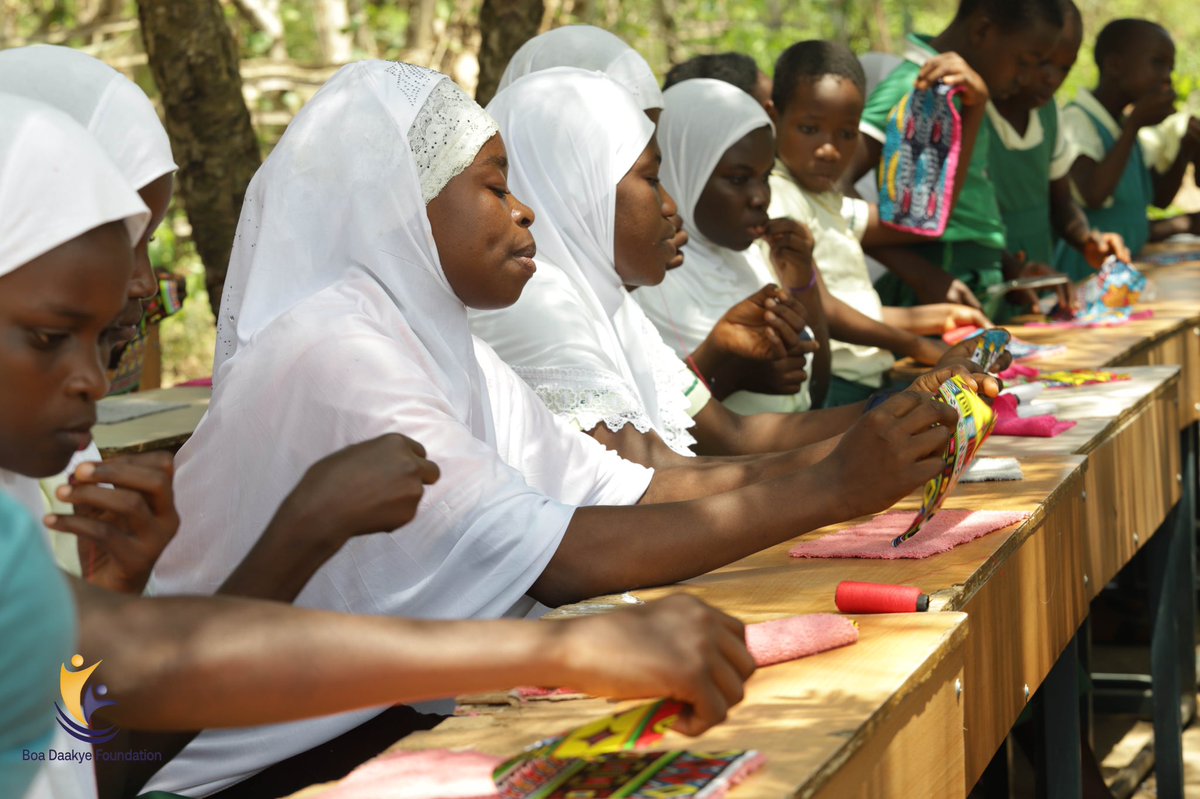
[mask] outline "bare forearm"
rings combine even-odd
[[[920,342],[917,336],[899,327],[875,320],[869,317],[838,299],[832,298],[829,314],[830,334],[832,338],[847,343],[878,347],[907,356],[915,355],[920,347]]]
[[[818,467],[783,478],[758,483],[742,489],[686,503],[674,503],[621,509],[596,507],[578,509],[558,550],[530,593],[541,602],[554,606],[590,597],[642,587],[667,584],[694,577],[800,534],[846,517],[846,511]],[[767,506],[774,510],[769,515],[757,511]]]
[[[1137,131],[1126,124],[1112,149],[1098,162],[1086,157],[1079,157],[1071,169],[1071,176],[1079,190],[1087,206],[1091,208],[1101,208],[1114,193],[1128,163],[1133,147],[1137,146]]]
[[[341,547],[342,541],[319,515],[305,512],[286,500],[267,529],[247,555],[217,591],[221,595],[292,602],[316,572]]]
[[[1152,180],[1155,193],[1154,205],[1159,208],[1168,208],[1173,202],[1180,189],[1187,167],[1192,159],[1190,153],[1181,148],[1180,153],[1167,171],[1162,173],[1152,170]]]
[[[208,597],[146,598],[112,594],[77,582],[75,588],[81,620],[81,651],[104,659],[105,682],[116,705],[105,710],[109,719],[125,728],[147,730],[186,730],[266,724],[374,706],[427,700],[462,692],[511,687],[518,684],[553,684],[558,655],[553,626],[510,622],[433,622],[337,614],[260,601]]]

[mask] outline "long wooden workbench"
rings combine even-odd
[[[917,585],[932,596],[931,613],[858,618],[862,638],[857,645],[758,671],[748,684],[746,698],[725,723],[694,741],[670,736],[663,745],[698,749],[755,748],[767,754],[767,767],[734,791],[732,797],[965,796],[981,775],[1028,701],[1049,676],[1074,672],[1062,666],[1093,597],[1142,549],[1170,533],[1167,523],[1185,490],[1179,433],[1200,419],[1200,264],[1184,264],[1152,270],[1159,291],[1152,319],[1115,328],[1085,330],[1013,329],[1020,338],[1041,343],[1067,343],[1068,352],[1033,364],[1041,368],[1116,368],[1131,375],[1131,381],[1046,392],[1059,417],[1078,421],[1077,427],[1054,439],[991,438],[982,455],[1018,457],[1026,477],[1020,482],[960,484],[946,508],[1028,511],[1028,521],[925,560],[797,560],[787,556],[794,540],[677,586],[633,592],[642,601],[678,591],[693,593],[748,622],[812,612],[834,612],[834,587],[845,579]],[[471,748],[497,755],[511,755],[528,743],[613,711],[616,706],[598,699],[464,708],[467,713],[397,743],[396,749]],[[551,614],[568,615],[623,604],[619,597],[603,597]],[[856,522],[848,522],[797,539],[824,535]],[[916,508],[920,498],[913,494],[897,507]],[[319,796],[324,786],[315,786],[300,795]]]

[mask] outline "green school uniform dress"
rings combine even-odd
[[[1083,208],[1092,229],[1119,233],[1132,253],[1137,254],[1148,241],[1150,231],[1147,210],[1154,200],[1154,188],[1151,172],[1146,162],[1142,146],[1134,146],[1109,204],[1101,208]],[[1079,252],[1060,242],[1055,254],[1055,268],[1067,274],[1074,280],[1084,279],[1095,273]],[[1093,103],[1076,102],[1069,104],[1068,109],[1078,109],[1092,125],[1099,137],[1106,155],[1116,145],[1116,137]]]
[[[978,297],[989,286],[1003,282],[1001,259],[1006,245],[1005,230],[989,171],[989,138],[981,132],[977,139],[962,190],[942,238],[913,247],[927,259],[962,280]],[[868,98],[860,125],[861,132],[882,143],[888,114],[910,92],[922,65],[938,53],[930,44],[932,37],[910,34],[907,41],[906,60],[884,79]],[[909,306],[916,304],[915,292],[890,271],[875,283],[885,306]]]
[[[1052,174],[1052,165],[1055,161],[1056,143],[1061,142],[1056,104],[1050,103],[1033,113],[1023,141],[1015,141],[1016,130],[993,109],[989,107],[985,130],[990,140],[989,147],[990,171],[1006,233],[1007,248],[1013,253],[1024,253],[1028,261],[1049,264],[1053,262],[1055,245],[1051,219],[1050,182],[1066,173]]]
[[[55,700],[60,701],[59,680],[61,667],[72,655],[76,637],[74,605],[65,580],[53,561],[40,524],[15,500],[0,491],[0,676],[0,779],[0,797],[21,797],[45,763],[26,757],[25,752],[47,754],[55,727]]]

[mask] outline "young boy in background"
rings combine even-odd
[[[1071,183],[1091,225],[1119,233],[1135,254],[1149,241],[1179,233],[1200,233],[1200,217],[1189,215],[1150,223],[1146,214],[1147,206],[1168,207],[1177,193],[1186,167],[1200,156],[1200,121],[1185,114],[1174,115],[1176,96],[1171,81],[1175,58],[1175,45],[1164,27],[1144,19],[1119,19],[1108,24],[1097,37],[1094,53],[1100,76],[1095,91],[1080,90],[1076,100],[1063,111],[1062,124],[1077,155],[1070,168]],[[1082,257],[1070,250],[1060,249],[1055,266],[1075,277],[1086,276],[1090,270]]]
[[[916,238],[880,228],[876,206],[846,197],[836,188],[857,147],[857,133],[865,99],[865,75],[857,58],[847,47],[827,41],[805,41],[789,47],[776,62],[774,101],[777,113],[777,161],[770,178],[772,200],[768,215],[795,219],[809,228],[814,240],[814,260],[820,272],[818,287],[829,322],[832,358],[832,379],[826,405],[831,407],[860,401],[881,388],[894,361],[893,353],[910,356],[925,363],[939,356],[945,345],[925,335],[938,335],[961,324],[986,325],[986,320],[976,309],[945,303],[914,308],[885,308],[871,283],[860,241],[865,236],[880,240],[904,241]]]
[[[1021,274],[1004,272],[1005,232],[988,169],[988,137],[977,137],[987,99],[1006,99],[1029,81],[1061,33],[1063,15],[1060,0],[962,0],[953,22],[936,37],[909,35],[905,62],[890,73],[868,98],[860,127],[860,146],[846,184],[850,185],[879,163],[888,115],[915,87],[928,88],[938,81],[962,86],[963,137],[960,166],[965,164],[965,180],[943,237],[910,247],[925,260],[891,263],[885,252],[880,259],[892,270],[876,283],[885,304],[904,305],[953,299],[979,306],[978,296],[988,287]]]

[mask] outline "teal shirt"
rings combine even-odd
[[[55,702],[59,700],[59,677],[62,664],[72,656],[77,634],[73,602],[65,579],[54,563],[41,526],[15,500],[0,492],[0,797],[22,797],[43,763],[23,759],[23,750],[47,752],[56,722]]]
[[[989,137],[981,131],[977,138],[961,193],[941,240],[947,242],[976,244],[993,250],[1002,250],[1006,247],[1005,231],[994,190],[989,175]],[[912,89],[922,65],[906,59],[876,87],[867,100],[862,117],[864,132],[872,136],[885,129],[888,114]],[[931,57],[938,54],[929,43],[933,37],[911,34],[908,39],[910,50],[922,50]]]

